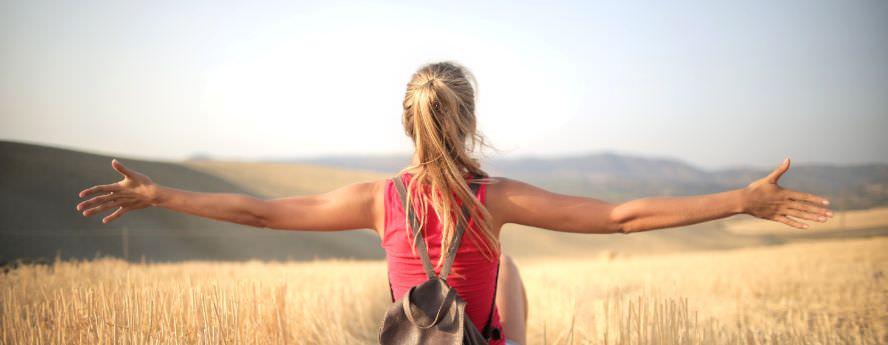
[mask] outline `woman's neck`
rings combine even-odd
[[[412,168],[405,170],[407,172],[411,174],[411,175],[415,175],[423,170],[423,168],[420,164],[421,161],[416,153],[414,153],[411,159],[410,165]]]
[[[403,170],[412,175],[415,175],[420,172],[423,171],[423,167],[419,164],[421,162],[417,154],[415,152],[412,156],[410,164],[413,168]],[[462,173],[468,175],[469,173],[465,171]]]

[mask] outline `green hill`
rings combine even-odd
[[[344,257],[363,259],[378,259],[384,257],[377,236],[369,230],[329,233],[296,232],[260,229],[179,214],[159,209],[147,209],[131,213],[110,224],[103,224],[96,217],[84,218],[74,207],[81,199],[76,194],[85,187],[117,181],[121,178],[110,166],[111,157],[42,146],[0,141],[0,255],[0,260],[51,258],[58,254],[64,258],[89,258],[98,255],[124,256],[124,230],[126,234],[126,253],[130,260],[139,260],[142,256],[157,261],[195,259],[229,260],[256,259],[300,259]],[[208,192],[232,192],[249,194],[249,190],[212,174],[194,169],[183,164],[137,160],[116,156],[131,168],[144,172],[160,183],[173,187]],[[302,194],[297,190],[291,190],[291,194]]]
[[[148,209],[131,213],[110,224],[102,224],[97,217],[84,218],[74,208],[79,200],[77,193],[85,187],[117,181],[121,177],[109,166],[112,157],[44,146],[0,141],[0,262],[18,259],[50,259],[58,254],[64,258],[91,258],[98,254],[157,261],[262,259],[268,260],[332,258],[382,259],[384,255],[376,235],[368,230],[323,233],[259,229],[179,214],[160,209]],[[707,172],[679,162],[617,156],[593,156],[559,159],[534,159],[490,162],[491,173],[525,180],[556,191],[617,201],[630,197],[716,191],[739,186],[767,173],[753,169]],[[807,233],[791,229],[755,235],[738,234],[725,227],[725,220],[686,227],[629,235],[584,235],[555,232],[509,224],[503,228],[502,240],[505,253],[521,257],[613,255],[638,255],[693,250],[728,249],[839,237],[882,236],[888,234],[888,227],[856,228],[852,231]],[[283,163],[194,160],[182,162],[156,162],[115,157],[134,169],[144,172],[161,184],[195,191],[243,193],[266,197],[321,193],[349,183],[387,178],[395,171],[373,172],[374,157],[355,160],[356,170],[341,168],[345,163],[319,162]],[[853,205],[885,205],[885,165],[847,167],[795,166],[786,180],[789,185],[812,186],[802,190],[844,191]],[[384,157],[379,166],[399,161],[392,157]]]

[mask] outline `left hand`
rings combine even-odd
[[[759,218],[780,222],[796,228],[804,229],[808,228],[808,224],[802,222],[802,220],[824,222],[831,218],[833,214],[826,206],[830,204],[828,200],[820,196],[796,191],[784,188],[777,184],[780,177],[789,169],[790,161],[787,157],[782,164],[767,176],[751,183],[744,190],[744,212]]]

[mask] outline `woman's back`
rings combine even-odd
[[[482,239],[477,233],[474,220],[470,219],[462,241],[458,249],[447,281],[466,302],[466,313],[479,330],[483,329],[490,315],[493,303],[499,258],[498,254],[491,260],[485,256],[479,243]],[[383,187],[385,216],[381,246],[385,250],[389,277],[393,299],[399,299],[409,288],[426,280],[421,261],[416,251],[411,250],[413,236],[408,239],[404,210],[393,182],[388,179]],[[426,225],[423,230],[423,238],[426,243],[431,261],[436,264],[441,254],[442,226],[430,204],[426,212]],[[481,184],[476,195],[483,205],[486,198],[487,184]],[[491,326],[501,330],[498,314],[494,306]],[[409,183],[412,175],[407,172],[401,175],[405,184]],[[435,267],[436,274],[440,274],[440,267]],[[501,344],[503,341],[492,341],[491,344]]]

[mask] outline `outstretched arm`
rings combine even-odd
[[[80,192],[80,197],[101,194],[77,204],[77,209],[87,216],[114,209],[113,213],[103,218],[103,223],[108,223],[128,212],[151,206],[164,208],[177,212],[257,227],[290,230],[314,230],[318,231],[364,229],[374,229],[373,213],[374,201],[378,184],[373,182],[352,184],[324,194],[291,197],[267,200],[241,194],[223,193],[201,193],[165,187],[155,183],[145,175],[125,167],[114,159],[111,166],[125,178],[117,183],[94,186]]]
[[[760,218],[776,221],[801,229],[808,228],[802,220],[824,222],[833,215],[825,206],[829,204],[825,198],[780,187],[777,183],[779,179],[789,168],[790,163],[788,159],[766,177],[753,182],[744,188],[712,194],[682,197],[656,197],[637,199],[618,204],[612,204],[597,199],[553,193],[519,181],[503,179],[501,185],[490,189],[489,193],[499,195],[488,198],[488,206],[495,218],[495,224],[515,223],[558,231],[584,233],[630,233],[700,223],[742,213],[746,213]]]

